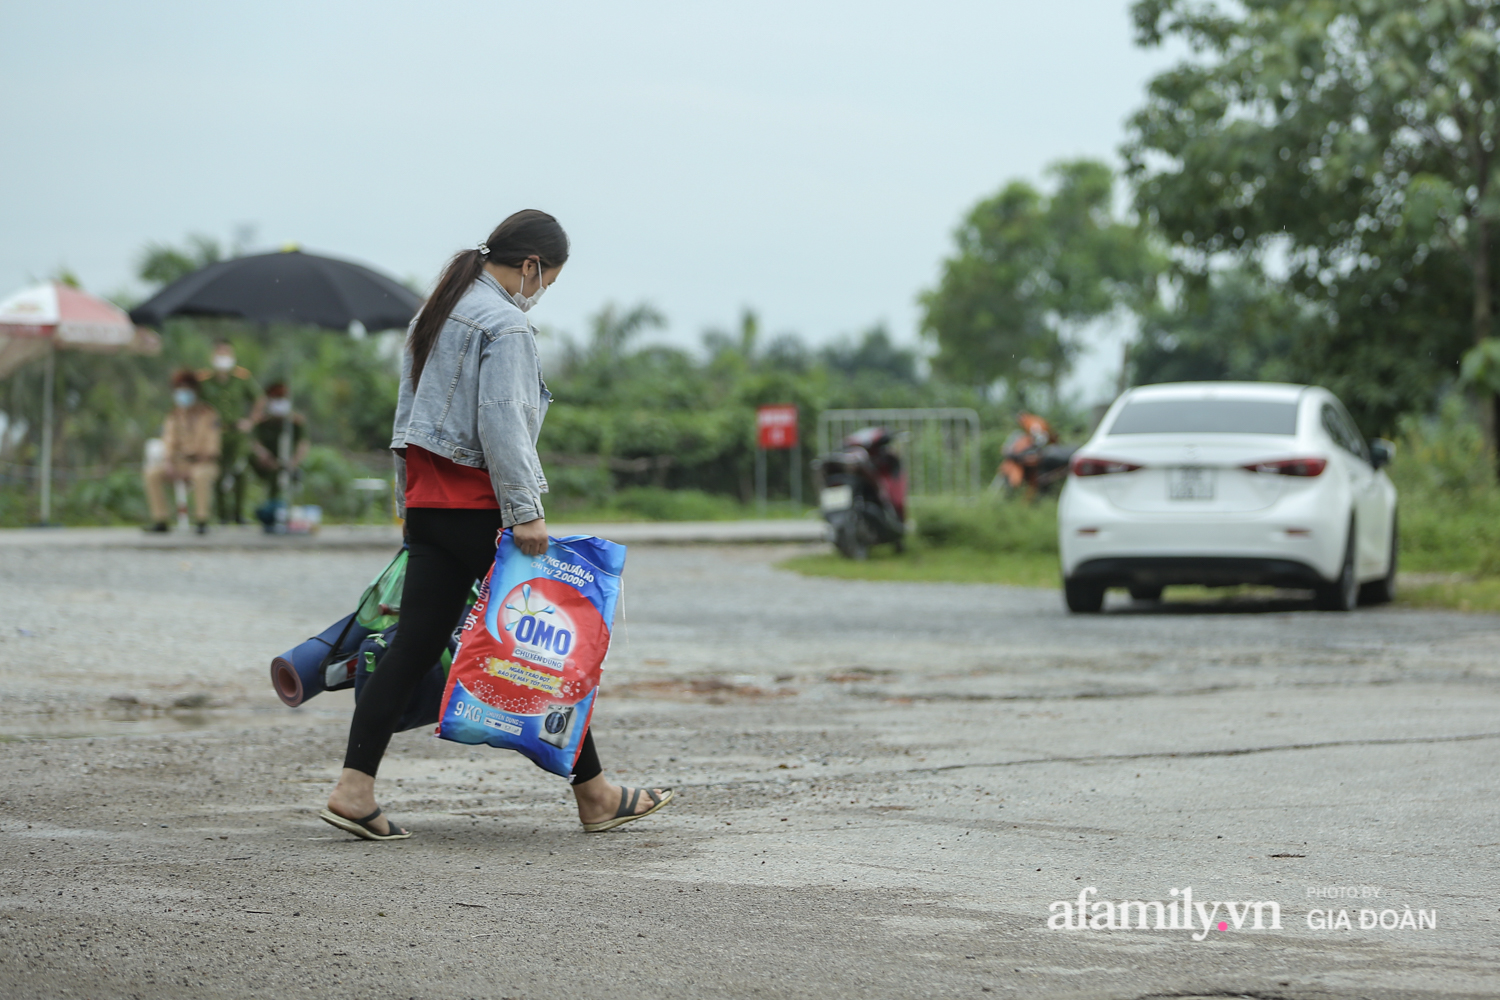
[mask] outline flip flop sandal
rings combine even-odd
[[[589,824],[583,824],[584,831],[588,833],[603,832],[634,820],[646,817],[666,806],[674,797],[674,792],[669,788],[663,790],[663,794],[659,795],[653,790],[636,788],[632,789],[622,787],[621,803],[614,817],[605,821]],[[652,807],[646,811],[638,814],[634,812],[643,791],[654,801]]]
[[[388,833],[381,833],[370,824],[382,814],[382,809],[378,808],[366,817],[357,820],[342,816],[324,807],[319,813],[320,819],[344,831],[363,839],[375,841],[392,841],[410,838],[412,834],[388,819]]]

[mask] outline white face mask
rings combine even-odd
[[[235,366],[235,359],[233,355],[219,354],[215,354],[212,359],[212,367],[219,372],[229,372],[233,370]]]
[[[280,398],[268,400],[266,409],[269,414],[276,417],[285,417],[291,414],[292,406],[290,399]]]
[[[530,310],[540,299],[549,286],[540,285],[540,266],[537,277],[538,287],[535,293],[528,297],[523,294],[526,281],[524,274],[522,279],[521,288],[512,298],[517,307],[524,313]]]
[[[183,387],[173,391],[173,397],[174,401],[178,407],[185,408],[192,406],[197,398],[196,393],[191,389]]]

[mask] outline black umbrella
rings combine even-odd
[[[186,315],[240,318],[251,322],[301,324],[343,331],[357,321],[370,331],[406,327],[423,301],[395,280],[359,264],[290,250],[282,252],[240,257],[213,264],[173,282],[129,314],[138,325],[159,326],[172,315]]]

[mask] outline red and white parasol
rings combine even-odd
[[[45,354],[48,348],[113,351],[120,350],[150,350],[152,345],[142,341],[127,314],[113,304],[61,283],[49,282],[15,294],[0,303],[0,379],[24,363]]]
[[[151,331],[136,327],[125,312],[107,301],[55,281],[21,291],[0,303],[0,379],[32,360],[45,357],[43,433],[41,464],[41,520],[46,524],[50,514],[50,495],[55,349],[71,349],[152,353],[160,350],[160,339]]]

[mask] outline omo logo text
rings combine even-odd
[[[572,646],[572,634],[569,630],[544,621],[534,615],[528,614],[520,618],[514,625],[515,638],[518,643],[538,647],[552,652],[558,655],[566,655]]]
[[[512,613],[518,617],[504,625],[506,630],[512,632],[517,646],[526,646],[558,656],[566,656],[572,646],[574,637],[568,618],[551,604],[537,609],[530,608],[530,599],[533,595],[531,584],[523,584],[519,591],[519,599],[513,591],[510,600],[504,607],[508,617]]]

